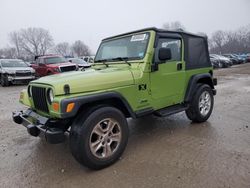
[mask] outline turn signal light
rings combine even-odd
[[[52,105],[53,110],[55,111],[59,111],[59,103],[55,102],[53,102]]]
[[[67,111],[67,113],[72,111],[74,109],[75,103],[71,102],[73,103],[69,103],[67,106],[66,113]]]

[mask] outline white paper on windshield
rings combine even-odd
[[[141,41],[145,40],[146,36],[146,34],[140,34],[138,35],[133,35],[131,38],[131,42],[137,41]]]

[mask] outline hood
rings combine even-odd
[[[83,71],[75,71],[62,73],[49,76],[43,77],[37,80],[31,82],[31,84],[42,84],[51,85],[55,90],[55,95],[60,95],[64,94],[64,85],[67,84],[70,86],[70,94],[88,92],[109,89],[117,87],[126,86],[134,84],[134,80],[131,71],[127,68],[109,68],[105,68],[100,70],[90,69]]]
[[[59,63],[51,64],[47,64],[48,67],[53,67],[54,68],[62,66],[75,66],[76,64],[68,62],[64,62],[66,63]]]
[[[6,72],[12,72],[16,71],[14,72],[19,71],[32,71],[33,73],[34,69],[30,67],[3,67],[2,70]]]

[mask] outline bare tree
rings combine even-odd
[[[174,21],[176,22],[167,22],[163,24],[163,28],[169,30],[184,30],[182,31],[186,30],[185,26],[179,21]]]
[[[29,28],[27,29],[23,29],[19,31],[19,36],[21,37],[20,48],[29,55],[33,56],[38,55],[44,55],[53,45],[53,39],[48,30],[46,30],[42,28]]]
[[[217,31],[213,33],[211,39],[209,40],[210,52],[215,53],[219,53],[217,54],[224,53],[249,53],[250,51],[250,25],[244,27],[237,29],[239,30],[231,31]]]
[[[0,49],[0,58],[2,58],[13,59],[18,58],[17,55],[16,49],[11,47],[7,47],[7,48]]]
[[[212,42],[213,42],[212,44],[220,50],[221,53],[222,51],[222,46],[224,45],[226,38],[225,39],[226,33],[223,31],[219,30],[212,34]]]
[[[21,37],[19,32],[15,31],[13,33],[12,31],[9,35],[9,37],[11,44],[13,44],[16,50],[17,56],[19,59],[22,55],[21,54],[21,49],[22,37]]]
[[[57,53],[61,55],[66,56],[72,55],[72,54],[69,43],[67,42],[61,42],[63,43],[58,43],[55,47],[56,54]]]
[[[82,56],[90,55],[90,50],[88,46],[84,44],[85,43],[79,40],[78,40],[76,41],[75,41],[71,48],[72,48],[73,53],[79,57]]]

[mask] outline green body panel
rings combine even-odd
[[[156,33],[155,31],[146,31],[150,32],[150,36],[147,49],[143,59],[130,61],[131,66],[127,64],[123,61],[114,63],[115,62],[106,62],[108,67],[101,63],[96,63],[92,68],[85,71],[77,71],[47,76],[31,82],[30,85],[33,85],[41,87],[52,88],[54,92],[54,102],[58,102],[60,104],[63,99],[79,97],[100,93],[104,93],[110,91],[119,93],[124,97],[134,112],[149,108],[156,110],[169,106],[182,103],[184,100],[186,90],[191,76],[195,74],[203,73],[207,73],[213,69],[211,67],[186,71],[185,72],[184,51],[182,47],[182,60],[178,62],[177,61],[167,62],[159,65],[159,70],[152,72],[151,69],[152,62],[154,55],[154,45]],[[52,107],[48,102],[49,113],[37,111],[40,114],[47,117],[56,118],[61,118],[61,108],[59,112],[53,111]],[[32,99],[28,97],[27,91],[22,91],[24,97],[19,101],[28,107],[35,108]],[[65,96],[64,87],[65,83],[70,86],[70,94]],[[183,68],[179,72],[176,68],[178,63],[181,63]]]

